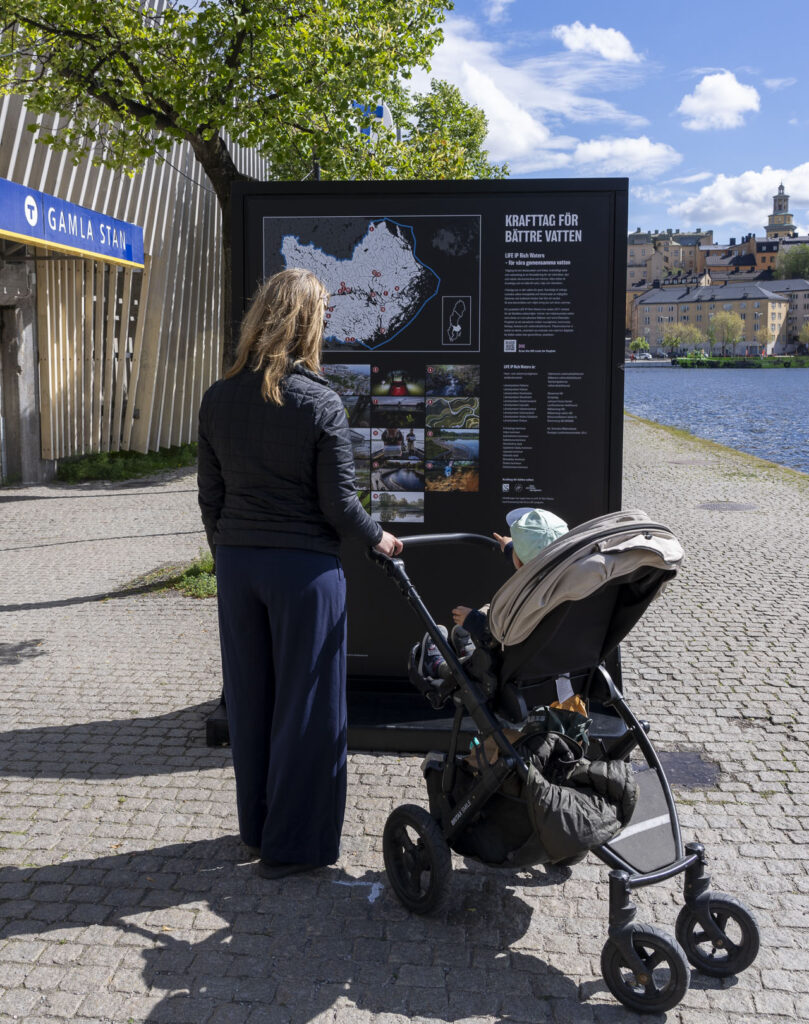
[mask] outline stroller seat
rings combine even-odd
[[[668,528],[650,522],[644,512],[630,511],[602,517],[579,526],[550,544],[539,556],[523,567],[493,596],[488,615],[493,641],[487,649],[479,648],[463,664],[465,674],[477,683],[492,712],[514,728],[526,723],[534,709],[547,706],[571,693],[582,695],[588,703],[594,741],[616,740],[627,731],[618,713],[606,706],[611,697],[598,668],[611,662],[617,666],[619,645],[676,573],[683,556],[682,547]],[[427,681],[418,676],[416,660],[411,656],[409,672],[412,683],[425,693]],[[450,682],[438,690],[444,700],[457,684]],[[619,681],[620,670],[612,674]]]

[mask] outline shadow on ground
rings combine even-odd
[[[5,897],[0,939],[30,937],[60,931],[59,941],[74,942],[66,929],[91,926],[95,942],[131,953],[134,944],[142,958],[142,997],[160,1000],[145,1012],[144,1021],[200,1022],[221,1011],[244,1021],[258,1007],[262,1014],[249,1020],[308,1022],[343,999],[363,1010],[447,1021],[497,1015],[501,1020],[538,1021],[561,1019],[554,1007],[579,1003],[578,987],[560,971],[537,957],[508,949],[528,931],[533,909],[508,886],[509,878],[484,870],[454,872],[452,907],[442,919],[412,916],[397,903],[382,873],[371,871],[356,879],[333,867],[275,883],[260,879],[250,863],[240,862],[244,847],[233,837],[68,862],[44,868],[0,868],[0,892]],[[110,965],[107,980],[98,975],[98,992],[109,991],[116,966]],[[549,884],[565,876],[537,872],[534,884]]]
[[[0,775],[37,778],[117,779],[166,774],[174,772],[219,767],[230,761],[229,749],[207,747],[205,740],[205,720],[217,705],[218,699],[156,716],[82,722],[76,724],[12,730],[0,734]]]
[[[43,648],[45,638],[37,638],[13,643],[0,643],[0,665],[16,665],[27,659],[39,657],[47,653]]]

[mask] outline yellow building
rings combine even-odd
[[[682,232],[670,229],[663,231],[643,232],[639,229],[627,236],[627,291],[644,283],[649,287],[653,281],[701,273],[704,269],[704,259],[701,254],[701,246],[713,243],[713,231],[703,232],[699,228],[694,232]]]
[[[787,329],[787,317],[790,303],[787,297],[755,283],[744,283],[678,288],[655,288],[643,294],[635,301],[632,317],[632,337],[644,336],[653,352],[661,351],[666,327],[670,324],[688,324],[697,328],[705,337],[705,351],[709,348],[710,322],[717,313],[725,311],[738,314],[744,325],[743,335],[736,349],[737,353],[761,354],[786,351],[788,342]]]
[[[790,352],[795,352],[800,344],[800,331],[809,324],[809,281],[802,279],[787,279],[767,282],[767,289],[789,300],[789,305],[786,319],[785,332],[785,351]]]

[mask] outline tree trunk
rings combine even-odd
[[[195,156],[213,186],[220,210],[222,270],[222,323],[223,339],[220,372],[224,371],[233,362],[236,340],[235,324],[239,321],[234,316],[232,292],[231,187],[235,181],[248,180],[248,176],[239,171],[235,165],[224,142],[216,133],[211,139],[205,140],[193,135],[189,140]]]

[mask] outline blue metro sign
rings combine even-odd
[[[142,268],[144,264],[143,230],[139,226],[104,215],[45,193],[0,178],[0,236],[32,245],[134,267]]]

